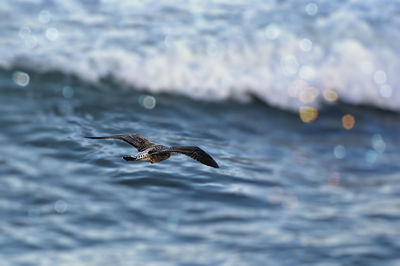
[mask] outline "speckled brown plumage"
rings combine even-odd
[[[119,135],[96,137],[85,137],[91,139],[119,139],[124,141],[135,147],[139,151],[136,155],[128,156],[123,156],[123,159],[127,161],[145,161],[153,163],[159,162],[168,159],[171,155],[178,154],[183,154],[190,157],[195,160],[208,166],[219,168],[218,164],[215,161],[211,156],[197,146],[174,146],[170,147],[162,145],[158,145],[148,140],[142,136],[137,134],[123,134]]]

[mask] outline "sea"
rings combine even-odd
[[[140,265],[225,266],[256,265],[377,265],[400,266],[400,1],[396,0],[191,0],[138,0],[134,1],[122,0],[1,0],[0,6],[0,265]],[[92,140],[85,136],[103,136],[127,133],[141,134],[155,143],[167,145],[196,145],[211,155],[221,168],[211,168],[183,155],[176,155],[161,163],[125,162],[121,156],[137,153],[133,147],[119,140]]]

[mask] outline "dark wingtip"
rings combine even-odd
[[[195,151],[196,149],[199,154],[200,152],[201,158],[200,158],[195,159],[206,165],[215,168],[219,168],[219,165],[217,163],[210,155],[200,148],[196,146],[195,147]]]
[[[214,161],[215,162],[210,165],[210,166],[216,168],[220,168],[218,164]]]
[[[88,136],[84,136],[84,138],[91,139],[106,139],[110,137],[102,137]]]
[[[207,161],[202,161],[202,163],[208,166],[215,168],[219,168],[219,166],[215,160],[210,156],[208,155],[209,157]]]

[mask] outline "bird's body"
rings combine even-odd
[[[153,163],[159,162],[167,159],[171,156],[171,152],[167,152],[156,154],[153,153],[159,152],[165,150],[169,149],[168,148],[167,146],[160,145],[156,145],[147,149],[132,156],[124,156],[123,158],[128,161],[145,161]]]
[[[92,139],[119,139],[124,141],[130,144],[136,148],[140,152],[136,154],[129,156],[123,156],[123,159],[127,161],[144,161],[154,163],[162,161],[168,159],[172,155],[180,153],[188,156],[204,164],[212,167],[219,168],[218,164],[215,161],[211,156],[197,146],[174,146],[170,147],[162,145],[158,145],[148,140],[142,136],[137,134],[127,134],[123,135],[118,135],[99,137],[86,137]]]

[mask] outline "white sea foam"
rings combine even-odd
[[[358,6],[367,4],[357,1],[342,6],[337,10],[318,1],[313,1],[313,9],[308,5],[303,5],[300,14],[296,13],[299,5],[286,6],[279,4],[266,6],[256,1],[261,8],[239,1],[239,5],[251,8],[243,17],[233,4],[227,11],[221,10],[222,0],[216,4],[208,3],[212,8],[206,9],[206,4],[193,3],[186,8],[179,6],[172,7],[161,1],[148,14],[155,22],[145,21],[145,6],[135,6],[135,11],[113,9],[123,17],[121,22],[108,13],[97,13],[92,16],[95,20],[85,17],[77,21],[65,19],[64,25],[52,24],[58,15],[56,11],[45,9],[52,14],[51,23],[39,23],[37,17],[45,11],[40,10],[31,17],[37,24],[26,26],[27,18],[20,18],[19,22],[25,22],[3,48],[6,52],[0,56],[0,66],[8,69],[21,67],[43,72],[54,71],[76,75],[83,80],[96,83],[105,77],[111,77],[123,85],[152,92],[168,92],[182,94],[196,99],[221,100],[232,98],[243,101],[254,95],[271,105],[291,110],[297,110],[299,106],[328,104],[321,93],[327,89],[335,91],[341,101],[352,104],[365,104],[400,112],[400,77],[397,73],[400,68],[400,53],[393,43],[400,40],[400,30],[392,23],[382,24],[376,14],[369,13]],[[277,12],[276,19],[261,18],[271,10]],[[74,17],[76,5],[69,3],[68,12]],[[176,19],[173,27],[163,23],[171,22],[171,12]],[[229,15],[237,11],[237,18],[229,20]],[[112,29],[103,22],[108,19],[112,22]],[[283,14],[279,14],[279,8],[287,8]],[[378,1],[370,1],[369,5],[376,5]],[[128,18],[133,12],[137,18]],[[106,8],[111,0],[101,6]],[[376,19],[376,24],[370,23],[371,19]],[[312,30],[304,30],[306,25]],[[93,29],[93,23],[99,27]],[[379,31],[385,25],[385,31]],[[126,26],[117,27],[121,23]],[[321,92],[316,94],[315,88]]]

